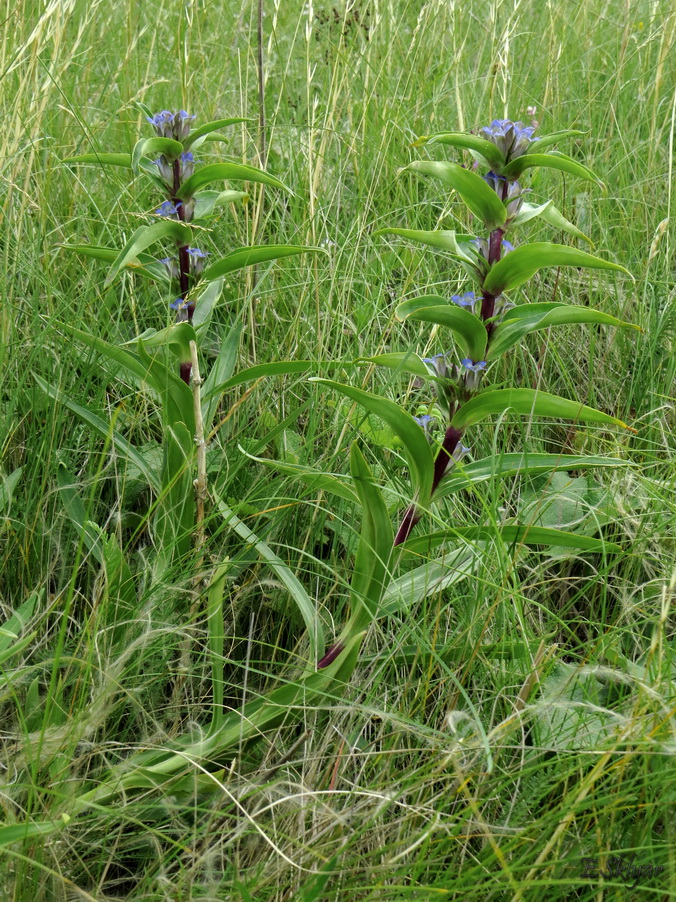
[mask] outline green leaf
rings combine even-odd
[[[242,247],[231,252],[205,269],[202,278],[207,281],[221,277],[229,273],[257,264],[310,252],[327,252],[322,248],[307,246],[272,245],[265,246]]]
[[[385,588],[388,582],[389,562],[393,552],[393,530],[381,489],[375,483],[371,472],[356,442],[352,443],[350,451],[350,469],[354,485],[361,502],[363,519],[359,543],[352,572],[351,587],[351,616],[347,629],[340,638],[343,644],[370,625],[377,615]]]
[[[211,216],[215,208],[226,204],[239,202],[246,203],[249,199],[249,194],[245,192],[230,189],[222,191],[212,190],[207,189],[202,191],[198,191],[194,196],[195,202],[195,207],[193,221],[203,219]]]
[[[554,169],[565,172],[586,180],[595,182],[605,191],[605,186],[592,170],[564,154],[554,151],[545,154],[535,153],[522,155],[514,160],[503,169],[503,174],[509,178],[518,178],[526,169],[536,167]]]
[[[209,164],[199,169],[183,183],[177,193],[177,197],[183,199],[192,197],[199,188],[214,181],[227,180],[243,180],[257,182],[286,191],[291,194],[294,193],[278,179],[261,170],[242,164],[228,162]]]
[[[486,329],[481,320],[466,309],[448,302],[440,296],[429,295],[404,302],[396,308],[396,317],[402,321],[408,319],[441,325],[452,330],[463,352],[474,361],[484,360],[487,337]]]
[[[414,161],[403,169],[412,170],[438,179],[448,186],[456,190],[470,210],[482,221],[487,229],[491,231],[504,225],[506,218],[506,207],[481,176],[456,164],[442,161]]]
[[[370,357],[362,357],[355,360],[355,364],[362,364],[367,363],[387,367],[399,373],[404,373],[416,376],[429,378],[430,374],[429,371],[419,356],[411,352],[396,352]]]
[[[618,545],[600,538],[594,538],[575,533],[550,528],[527,525],[507,524],[496,528],[491,526],[467,527],[445,530],[408,540],[401,546],[403,551],[423,554],[451,539],[461,538],[471,542],[486,541],[499,536],[506,544],[547,545],[576,548],[587,551],[605,553],[620,553],[624,550]]]
[[[3,623],[2,628],[4,632],[0,636],[0,653],[4,652],[15,642],[18,637],[24,630],[34,613],[35,607],[41,596],[38,591],[33,591],[26,601],[17,608],[7,620]]]
[[[64,392],[50,385],[34,374],[34,378],[43,392],[68,408],[104,438],[110,438],[116,450],[129,461],[134,464],[145,477],[151,487],[159,491],[159,479],[156,472],[148,463],[145,457],[138,452],[136,448],[105,421],[68,397]]]
[[[451,133],[440,133],[429,136],[423,136],[413,143],[413,147],[435,144],[444,144],[471,150],[480,156],[492,170],[502,170],[505,164],[505,158],[496,145],[487,140],[470,134],[450,132]]]
[[[297,374],[305,372],[313,366],[313,361],[303,360],[299,361],[280,361],[257,365],[241,371],[224,382],[216,384],[208,390],[203,390],[203,401],[238,385],[261,378],[282,375]]]
[[[401,575],[389,584],[382,598],[378,618],[408,612],[417,603],[429,596],[461,581],[474,573],[482,560],[480,549],[465,546],[445,553],[441,559],[428,561],[420,566]]]
[[[513,452],[466,463],[461,462],[442,480],[434,495],[434,500],[470,488],[475,484],[495,479],[501,479],[517,475],[530,475],[560,471],[624,467],[634,466],[631,462],[619,459],[593,455],[530,453]]]
[[[176,355],[180,363],[187,363],[191,361],[190,341],[196,341],[195,329],[187,322],[171,323],[171,325],[165,329],[141,336],[125,343],[125,345],[137,345],[139,339],[143,341],[144,348],[152,350],[168,348]]]
[[[195,500],[192,467],[195,452],[194,435],[194,421],[190,430],[180,420],[164,424],[163,435],[163,462],[161,486],[155,516],[155,533],[158,555],[164,567],[186,556],[190,551],[195,524]],[[191,391],[184,385],[190,397]]]
[[[264,542],[249,529],[221,499],[214,493],[219,510],[228,525],[248,544],[254,547],[261,556],[270,566],[278,578],[286,587],[303,617],[310,641],[312,659],[317,660],[323,656],[325,648],[325,642],[323,630],[317,607],[308,594],[290,567]]]
[[[510,222],[510,227],[521,225],[536,217],[540,217],[546,222],[553,227],[564,231],[588,243],[593,247],[593,243],[589,237],[563,216],[559,210],[555,207],[550,200],[541,205],[523,203],[519,212],[515,218]]]
[[[184,147],[182,143],[173,139],[165,137],[153,137],[149,138],[143,138],[136,142],[132,154],[132,168],[135,173],[138,173],[141,160],[143,156],[152,156],[159,154],[165,156],[168,162],[172,162],[180,157],[184,150]]]
[[[165,284],[169,283],[170,279],[166,266],[150,255],[142,253],[137,258],[125,264],[125,268],[137,274]],[[111,264],[119,257],[119,250],[100,246],[88,245],[73,245],[61,244],[55,246]]]
[[[217,358],[213,363],[203,384],[201,396],[203,423],[207,431],[211,429],[213,419],[221,397],[220,387],[228,382],[232,376],[235,368],[240,340],[243,328],[242,323],[236,323],[230,330],[222,342]],[[219,284],[215,282],[211,284]]]
[[[197,331],[202,327],[208,325],[211,319],[214,306],[220,297],[223,290],[223,279],[217,279],[207,284],[205,289],[199,294],[195,301],[195,308],[193,316],[193,325]]]
[[[120,251],[105,280],[105,286],[110,285],[122,268],[138,257],[139,253],[158,241],[170,238],[178,245],[189,245],[192,237],[192,229],[184,223],[177,221],[164,221],[155,223],[149,226],[143,226],[136,230],[122,250]]]
[[[203,141],[207,135],[221,128],[227,127],[231,125],[249,121],[248,119],[241,117],[219,119],[208,122],[201,126],[191,131],[187,138],[184,140],[183,145],[186,151],[193,146],[198,147]]]
[[[275,459],[258,457],[248,452],[238,444],[238,449],[248,458],[263,465],[276,472],[282,472],[305,483],[311,491],[325,491],[350,502],[359,503],[359,496],[353,487],[346,481],[335,476],[304,465],[289,463]]]
[[[108,165],[126,168],[132,168],[132,158],[130,153],[99,153],[95,152],[75,156],[64,159],[62,163],[69,164],[78,164],[76,163],[89,164]]]
[[[469,242],[473,239],[470,235],[458,235],[452,230],[434,230],[430,231],[393,228],[383,228],[373,233],[373,237],[379,237],[390,234],[395,235],[432,247],[446,251],[450,256],[468,263],[475,265],[475,258],[468,249]]]
[[[511,251],[491,268],[486,277],[484,284],[484,289],[495,297],[499,296],[502,292],[511,290],[523,284],[542,268],[550,267],[569,266],[620,271],[632,277],[626,268],[618,264],[604,260],[572,247],[544,242],[537,242],[520,246]]]
[[[583,136],[587,133],[577,130],[561,130],[533,139],[531,146],[537,149],[550,146],[569,137],[574,137]]]
[[[433,460],[431,450],[423,431],[413,417],[389,399],[324,378],[315,377],[310,380],[325,385],[341,393],[359,404],[370,413],[377,415],[387,423],[402,441],[408,457],[414,494],[421,504],[425,505],[430,495],[433,476]]]
[[[492,390],[479,394],[461,406],[450,424],[455,428],[463,430],[493,414],[500,414],[511,409],[522,415],[545,416],[572,420],[578,422],[618,425],[624,428],[630,428],[623,421],[583,404],[533,389],[522,388],[516,389]]]
[[[531,332],[559,325],[589,323],[638,329],[640,332],[640,327],[607,314],[591,308],[572,305],[561,305],[553,303],[526,304],[515,308],[506,313],[502,321],[493,332],[486,357],[489,361],[497,358]]]

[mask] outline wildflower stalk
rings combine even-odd
[[[195,417],[195,442],[197,446],[197,476],[194,482],[196,501],[195,547],[198,557],[196,568],[198,573],[201,566],[205,537],[204,521],[207,492],[206,446],[201,399],[201,386],[203,382],[200,373],[196,341],[191,341],[190,346],[192,370],[190,383],[192,388]]]

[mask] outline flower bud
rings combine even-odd
[[[504,156],[506,164],[526,153],[533,138],[533,134],[535,130],[533,126],[526,126],[520,121],[514,122],[508,119],[500,120],[492,120],[491,126],[483,127],[480,131],[482,137],[496,145]]]

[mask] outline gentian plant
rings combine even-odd
[[[562,324],[583,323],[628,327],[632,325],[593,308],[556,302],[517,304],[516,290],[543,268],[568,266],[628,272],[624,267],[568,245],[540,242],[515,245],[512,238],[518,227],[537,217],[587,243],[592,242],[549,201],[539,204],[529,203],[522,177],[535,167],[556,169],[602,185],[592,171],[570,157],[548,148],[559,141],[582,133],[565,131],[537,138],[532,127],[506,119],[494,121],[477,135],[449,132],[421,138],[415,146],[443,144],[468,151],[474,159],[470,166],[448,161],[416,160],[404,169],[437,179],[458,193],[480,228],[475,234],[460,234],[450,230],[422,231],[396,227],[380,229],[375,235],[394,235],[441,250],[457,263],[471,284],[464,291],[449,298],[431,294],[402,302],[397,308],[397,319],[424,322],[449,330],[455,344],[452,350],[424,359],[411,352],[391,353],[363,360],[430,382],[435,393],[423,417],[415,417],[386,398],[328,380],[320,380],[387,421],[405,447],[413,486],[412,502],[403,514],[391,544],[405,552],[428,550],[457,537],[478,540],[496,534],[493,525],[449,529],[416,539],[410,537],[415,526],[434,501],[495,474],[540,473],[565,468],[621,464],[596,457],[564,454],[537,455],[505,454],[498,462],[489,459],[458,465],[469,449],[463,444],[467,430],[491,416],[512,411],[525,416],[554,417],[579,422],[629,427],[613,416],[580,403],[531,388],[485,388],[483,382],[500,357],[533,332]],[[509,523],[501,527],[502,539],[530,544],[557,544],[591,548],[583,538],[527,524]],[[333,661],[365,625],[363,593],[355,602],[352,619],[319,666]],[[375,574],[384,563],[389,573],[397,559],[381,542],[386,530],[381,519],[372,552],[362,552]],[[392,589],[378,579],[367,584],[367,609],[372,613],[382,608],[382,595]],[[435,442],[432,426],[437,420],[443,423],[443,435]]]

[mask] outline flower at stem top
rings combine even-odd
[[[534,140],[533,135],[535,128],[531,126],[526,126],[520,121],[514,122],[508,119],[494,119],[490,125],[480,129],[481,136],[497,146],[505,158],[506,164],[527,152],[530,143]]]
[[[474,292],[469,291],[461,295],[452,295],[451,300],[453,303],[461,307],[474,311],[474,306],[476,303],[476,296]]]
[[[154,127],[156,134],[160,137],[172,138],[179,141],[185,140],[188,136],[190,132],[190,123],[197,116],[189,114],[183,110],[176,112],[165,110],[150,117],[146,117],[148,122]]]

